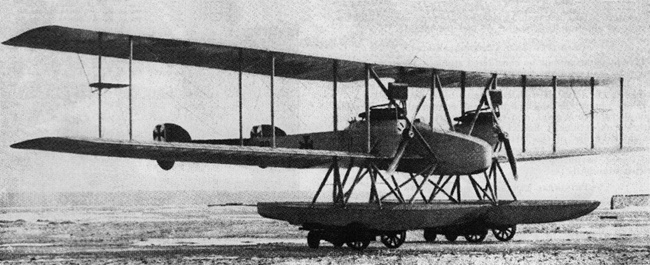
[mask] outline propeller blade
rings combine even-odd
[[[425,148],[431,156],[435,162],[437,159],[431,147],[423,136],[416,127],[413,126],[412,129],[414,133],[414,134],[420,142]]]
[[[506,154],[515,180],[518,180],[518,175],[516,161],[507,133],[503,129],[496,114],[492,101],[486,90],[484,93],[484,96],[490,109],[496,124],[496,128],[498,131],[499,140],[504,144],[506,150]]]
[[[408,127],[409,129],[413,131],[414,135],[417,136],[418,140],[423,144],[435,161],[436,159],[435,154],[427,142],[416,127],[413,125],[412,121],[407,119]],[[426,98],[426,96],[424,96],[420,101],[417,108],[412,120],[414,120],[422,106]]]
[[[434,161],[437,161],[435,154],[430,146],[421,134],[408,118],[406,117],[407,127],[412,129],[415,135],[418,139],[424,146],[432,157]],[[370,74],[377,83],[389,100],[390,103],[395,105],[398,109],[402,109],[396,103],[393,97],[388,93],[388,89],[384,86],[379,77],[372,67],[368,69]]]
[[[426,96],[423,96],[419,103],[413,116],[413,119],[410,120],[415,120],[415,119],[421,108],[426,98]]]
[[[387,172],[387,176],[391,176],[396,171],[400,161],[410,140],[410,138],[403,138],[401,142],[399,144],[396,154],[388,168],[386,172]]]
[[[503,134],[503,139],[502,141],[505,147],[506,152],[511,169],[515,180],[518,180],[518,173],[517,169],[516,160],[508,137],[507,134],[502,133],[500,134]]]
[[[410,131],[412,127],[412,123],[409,121],[407,121],[407,125],[403,131],[403,136],[400,142],[395,156],[391,162],[387,170],[387,175],[390,176],[396,171],[400,161],[411,138],[413,137]],[[419,103],[414,114],[413,119],[417,116],[427,96],[424,96]]]

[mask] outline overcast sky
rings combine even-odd
[[[631,133],[647,130],[647,93],[644,89],[649,68],[650,9],[647,1],[518,1],[492,1],[488,4],[478,1],[152,1],[6,1],[0,11],[4,26],[0,30],[0,40],[5,40],[38,26],[58,25],[140,35],[274,50],[381,63],[396,63],[439,68],[529,74],[625,76],[628,84],[627,104],[631,105]],[[65,53],[0,46],[0,105],[2,112],[0,155],[3,171],[0,177],[0,189],[7,191],[34,191],[172,189],[289,189],[295,187],[310,191],[324,172],[217,165],[179,164],[172,171],[163,172],[151,161],[90,157],[9,149],[10,144],[35,137],[72,135],[94,137],[97,133],[97,98],[86,85],[97,78],[96,57]],[[154,124],[172,122],[183,125],[196,138],[237,137],[236,110],[236,74],[214,70],[136,62],[134,66],[134,139],[148,141]],[[331,85],[327,83],[278,80],[279,126],[289,132],[323,131],[331,129]],[[268,122],[268,78],[248,75],[245,79],[245,134],[252,125]],[[108,138],[128,138],[126,91],[110,91],[104,98],[104,133]],[[347,118],[362,110],[360,85],[344,84],[341,89],[341,127],[345,126]],[[108,82],[125,82],[128,78],[126,61],[106,59],[104,80]],[[641,162],[626,166],[633,172],[648,171]],[[371,100],[376,104],[384,102],[376,88]],[[616,101],[616,95],[603,96],[604,106]],[[534,187],[534,182],[525,182],[520,189]],[[603,163],[597,159],[581,161],[587,163]],[[305,182],[304,175],[319,175]],[[539,166],[523,166],[532,172]],[[637,138],[633,144],[644,143]],[[605,124],[616,126],[616,121]]]

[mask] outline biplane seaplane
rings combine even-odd
[[[307,240],[309,247],[317,248],[323,240],[339,247],[345,244],[351,248],[361,250],[378,238],[389,248],[396,248],[404,243],[407,230],[424,230],[425,241],[434,241],[439,234],[451,242],[461,236],[470,242],[482,242],[490,230],[499,241],[510,241],[515,234],[517,225],[568,220],[588,214],[599,206],[599,201],[569,200],[517,200],[508,177],[518,178],[517,161],[590,154],[594,152],[554,153],[538,156],[515,156],[508,135],[500,124],[501,108],[504,104],[499,86],[532,86],[552,86],[554,90],[558,84],[595,85],[595,78],[504,76],[488,73],[419,68],[407,65],[385,65],[291,53],[96,31],[58,26],[46,26],[32,29],[3,43],[7,45],[99,56],[100,66],[102,56],[129,59],[129,85],[100,82],[91,84],[99,91],[120,87],[128,87],[131,96],[131,62],[135,60],[210,68],[239,72],[239,138],[200,140],[194,139],[180,125],[165,123],[155,126],[152,141],[120,140],[100,138],[96,138],[50,137],[33,139],[13,144],[12,148],[39,150],[98,156],[120,157],[155,160],[162,169],[171,170],[176,162],[193,162],[287,168],[322,168],[326,172],[311,202],[259,202],[256,209],[264,217],[286,221],[308,231]],[[273,103],[274,77],[332,82],[334,99],[334,127],[332,131],[297,134],[289,134],[275,125]],[[241,94],[243,72],[270,76],[271,102],[270,123],[252,127],[249,138],[243,138]],[[356,81],[365,89],[365,109],[343,130],[337,130],[337,83]],[[443,86],[460,88],[463,93],[466,87],[483,87],[482,96],[475,108],[465,111],[457,118],[451,118],[443,93]],[[406,110],[409,86],[430,89],[431,123],[426,123],[416,118],[426,98],[419,99],[416,110]],[[436,93],[442,105],[449,128],[441,129],[433,125],[433,104]],[[386,104],[370,107],[368,94],[371,82],[375,82],[386,96]],[[326,186],[331,186],[331,200],[321,196]],[[369,200],[361,202],[350,200],[354,192]]]

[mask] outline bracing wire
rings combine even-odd
[[[184,109],[190,114],[191,114],[194,119],[199,122],[203,125],[208,127],[215,132],[219,130],[211,123],[206,123],[205,120],[207,117],[207,115],[199,115],[193,111],[189,108],[178,103],[178,101],[174,101],[174,105],[178,108]],[[173,67],[172,68],[178,75],[179,73],[185,82],[189,83],[189,85],[197,90],[207,98],[207,93],[198,87],[191,81],[188,78],[181,74],[179,70]],[[158,55],[148,49],[145,50],[153,56],[158,60]],[[173,99],[174,97],[167,92],[163,92],[167,97]]]
[[[573,84],[571,84],[570,87],[575,99],[577,102],[580,108],[582,113],[586,116],[591,114],[593,112],[591,111],[586,111],[578,98],[578,97],[574,89]],[[593,111],[594,114],[607,112],[611,110],[612,109],[596,108]]]
[[[79,54],[77,52],[77,56],[80,63],[81,67],[83,71],[88,84],[89,86],[91,82],[90,81],[84,65],[82,60]]]
[[[572,82],[570,85],[570,88],[574,96],[574,97],[578,104],[580,108],[582,113],[585,115],[591,114],[587,112],[586,113],[583,106],[582,105],[580,100],[579,100],[577,95],[574,89],[573,84]]]
[[[288,111],[299,123],[299,126],[304,126],[306,129],[307,125],[300,117],[300,114],[294,111],[293,109],[289,108]],[[258,78],[255,78],[255,83],[260,84],[260,87],[263,87],[267,89],[271,89],[268,83],[264,82]],[[260,97],[260,93],[256,93],[254,103],[254,109],[257,109],[258,107]],[[306,86],[301,82],[298,83],[306,89]],[[276,80],[276,84],[280,84],[279,80]]]

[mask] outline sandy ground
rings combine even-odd
[[[306,233],[287,223],[261,218],[253,207],[187,207],[82,208],[0,208],[0,264],[30,263],[47,264],[76,264],[80,263],[115,264],[178,263],[184,264],[209,263],[239,263],[248,264],[291,263],[349,264],[353,263],[406,264],[448,263],[461,264],[620,264],[650,264],[650,213],[647,209],[609,210],[600,209],[584,217],[575,220],[557,223],[519,226],[516,237],[510,242],[499,242],[490,234],[484,243],[478,244],[467,243],[461,238],[455,243],[446,242],[440,235],[435,243],[425,243],[421,231],[408,231],[406,243],[398,249],[388,249],[379,242],[372,242],[369,248],[362,252],[354,251],[348,248],[336,248],[323,241],[319,249],[308,249],[306,242]]]

